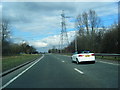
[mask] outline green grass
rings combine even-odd
[[[24,63],[35,59],[43,55],[33,54],[21,54],[23,55],[13,56],[3,56],[2,59],[2,68],[3,72],[17,66]]]
[[[113,60],[120,61],[120,57],[116,57],[116,58],[113,56],[102,56],[104,57],[100,56],[96,56],[96,58],[102,59]]]

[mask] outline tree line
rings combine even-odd
[[[120,25],[116,23],[112,24],[109,28],[104,26],[103,23],[94,10],[90,10],[86,12],[84,12],[80,14],[76,17],[75,28],[77,28],[76,34],[76,38],[66,47],[61,51],[64,53],[74,53],[76,51],[75,48],[75,41],[77,45],[77,51],[85,50],[89,50],[95,53],[120,53],[120,51],[118,47],[120,46],[118,38],[118,35],[120,35],[119,30],[118,32],[119,28]],[[60,50],[56,50],[52,49],[53,52],[58,51]],[[49,51],[51,51],[50,49]]]
[[[10,29],[11,25],[10,27],[10,21],[6,19],[3,18],[2,23],[0,23],[0,28],[1,26],[0,30],[1,28],[0,32],[1,34],[0,39],[1,37],[1,41],[2,45],[1,43],[2,51],[2,56],[14,55],[23,54],[33,54],[38,53],[34,47],[29,45],[29,44],[25,42],[20,44],[16,44],[12,42],[11,42],[10,38],[11,34],[10,36],[11,32]]]

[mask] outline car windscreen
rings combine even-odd
[[[90,53],[90,51],[79,51],[78,54],[83,53]]]

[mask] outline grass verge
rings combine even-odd
[[[35,59],[43,55],[35,54],[21,54],[23,55],[11,56],[3,56],[2,59],[2,70],[3,72],[17,66],[24,63]]]

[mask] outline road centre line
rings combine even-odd
[[[15,77],[8,82],[0,88],[0,90],[6,87],[7,86],[19,77],[28,70],[41,60],[43,57],[44,59],[44,54],[43,56],[36,61],[36,62],[31,65],[26,69],[20,73]]]
[[[54,58],[58,58],[56,59],[61,60],[60,58],[56,57]]]
[[[65,63],[65,61],[64,60],[59,58],[55,56],[53,56],[59,60],[63,60],[61,62]]]
[[[83,74],[85,73],[76,68],[73,69],[81,74]]]

